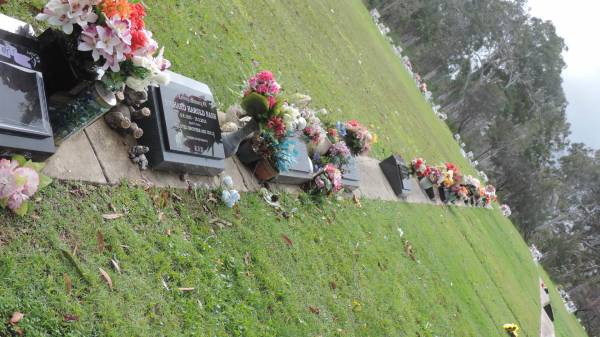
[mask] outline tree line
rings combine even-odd
[[[414,68],[427,83],[441,109],[448,117],[447,122],[474,153],[480,169],[486,172],[496,186],[501,199],[512,207],[514,221],[527,241],[536,244],[545,254],[542,262],[554,279],[572,293],[580,309],[578,315],[586,325],[591,336],[600,336],[600,226],[600,151],[595,151],[583,144],[569,142],[570,126],[566,118],[567,100],[563,91],[561,74],[566,65],[561,54],[568,48],[552,23],[532,16],[525,0],[366,0],[368,8],[377,8],[384,23],[391,28],[390,36],[404,48],[404,52],[410,57]],[[577,296],[580,289],[585,289],[585,296]]]

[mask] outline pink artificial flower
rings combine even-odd
[[[28,196],[20,191],[17,191],[10,196],[8,200],[8,205],[7,203],[8,208],[12,210],[16,210],[20,208],[23,202],[27,201],[29,198]]]
[[[268,100],[269,108],[272,109],[277,103],[277,99],[273,96],[268,96]]]
[[[13,171],[10,167],[6,166],[4,167],[0,167],[0,199],[8,198],[17,191],[17,187],[16,178]]]
[[[318,188],[323,188],[325,187],[325,183],[323,181],[320,177],[316,177],[315,180],[315,184],[316,184]]]
[[[30,197],[34,195],[38,191],[40,180],[39,174],[35,170],[31,168],[26,167],[22,167],[15,170],[15,176],[19,179],[25,179],[25,183],[22,187],[22,193]]]

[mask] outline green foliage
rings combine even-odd
[[[364,200],[360,209],[351,200],[339,201],[324,199],[319,207],[303,196],[301,200],[288,195],[281,195],[281,204],[292,216],[284,219],[257,194],[244,194],[238,210],[204,202],[206,194],[176,190],[181,200],[172,198],[158,207],[156,201],[164,192],[157,189],[146,190],[125,185],[115,187],[57,183],[43,192],[43,202],[33,204],[36,218],[19,218],[4,214],[0,230],[0,317],[9,317],[16,310],[26,315],[19,325],[30,336],[399,336],[504,336],[500,325],[514,321],[521,326],[524,336],[539,337],[539,292],[537,280],[539,270],[531,260],[528,250],[511,223],[496,212],[483,209],[459,209]],[[564,337],[585,336],[580,330],[571,330],[571,319],[560,305],[555,310],[558,327]],[[115,286],[111,292],[99,276],[98,267],[108,272]],[[115,220],[102,220],[102,215],[116,210],[127,215]],[[212,219],[223,219],[235,225],[227,228],[211,227]],[[416,260],[412,260],[404,251],[406,239],[412,245]],[[11,326],[0,324],[0,335],[11,335]],[[65,272],[72,281],[72,291],[67,293],[64,279]],[[80,320],[66,323],[63,315],[75,315]],[[97,240],[101,232],[105,248],[100,252]],[[111,259],[118,262],[121,273],[111,267]],[[196,288],[188,293],[177,289],[183,287]],[[308,307],[318,307],[320,314],[313,314]],[[289,247],[281,235],[286,235],[292,242]]]
[[[255,118],[260,122],[264,122],[268,120],[271,116],[269,109],[269,105],[268,101],[266,97],[257,93],[253,92],[241,99],[241,107],[251,116]]]

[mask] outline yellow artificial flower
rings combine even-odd
[[[377,134],[373,133],[372,136],[372,144],[376,144],[378,142],[378,138]]]

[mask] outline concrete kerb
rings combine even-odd
[[[231,176],[237,189],[242,192],[258,191],[262,186],[250,170],[235,157],[225,160],[225,171],[219,176],[214,177],[196,176],[189,176],[183,177],[179,174],[149,170],[141,172],[138,166],[130,161],[127,154],[130,147],[136,143],[129,137],[123,137],[108,127],[102,118],[65,141],[59,148],[56,154],[46,161],[45,174],[61,180],[78,181],[114,185],[126,181],[136,185],[163,187],[188,188],[190,184],[200,187],[213,188],[218,186],[222,177],[226,175]],[[398,198],[394,193],[380,167],[377,159],[366,157],[358,157],[358,163],[361,175],[360,187],[353,193],[363,198],[402,202],[435,204],[425,196],[416,179],[412,178],[412,190],[405,193],[402,198]],[[270,184],[277,192],[300,193],[301,189],[297,186]]]

